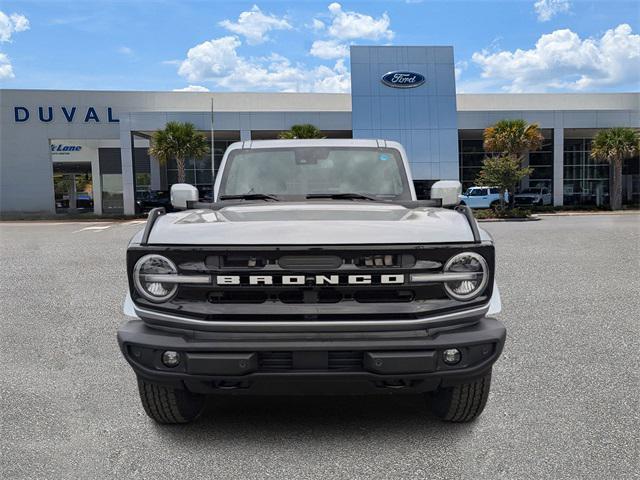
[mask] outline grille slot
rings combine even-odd
[[[330,350],[328,358],[328,366],[329,370],[362,370],[363,364],[363,352],[357,351],[337,351],[331,352]]]
[[[415,296],[414,292],[410,290],[372,289],[370,290],[356,291],[353,297],[357,302],[364,303],[381,303],[411,302]]]
[[[211,303],[246,304],[257,304],[264,303],[267,299],[267,294],[264,292],[253,290],[239,290],[235,291],[218,291],[210,293],[207,300]]]
[[[258,365],[259,371],[283,371],[294,370],[293,352],[289,351],[277,351],[273,352],[258,352]],[[328,370],[359,371],[363,369],[363,360],[364,354],[360,351],[328,351]]]
[[[272,371],[291,370],[293,367],[293,353],[290,351],[284,351],[280,352],[260,352],[258,355],[258,362],[259,370]]]
[[[320,270],[324,269],[333,270],[339,268],[342,264],[342,259],[338,256],[301,255],[297,256],[289,255],[289,256],[281,256],[277,263],[284,269],[293,270]]]

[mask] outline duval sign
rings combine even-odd
[[[397,88],[415,88],[425,83],[425,76],[419,73],[407,71],[394,71],[384,74],[381,79],[382,83],[390,87]]]
[[[41,122],[47,123],[52,122],[56,118],[69,123],[79,122],[86,123],[116,123],[120,120],[114,117],[112,107],[98,108],[91,106],[87,107],[67,106],[40,106],[30,109],[25,106],[14,106],[14,119],[16,123],[22,123],[26,122],[31,118],[37,119]]]

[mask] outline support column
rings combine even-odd
[[[562,206],[564,199],[564,128],[558,126],[558,122],[556,118],[556,124],[553,130],[554,147],[553,156],[553,206]]]
[[[95,157],[91,160],[92,182],[92,187],[94,207],[94,214],[99,215],[103,215],[102,204],[102,192],[101,177],[100,168],[99,153],[99,149],[96,149],[96,153]]]
[[[122,171],[123,193],[124,215],[135,215],[135,187],[133,161],[133,140],[130,128],[130,120],[128,115],[121,115],[120,120],[120,138],[121,160]]]

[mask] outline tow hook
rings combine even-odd
[[[412,382],[410,380],[400,379],[395,380],[387,380],[379,382],[378,386],[383,388],[394,389],[401,389],[410,387]]]

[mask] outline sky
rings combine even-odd
[[[495,1],[438,1],[434,0],[356,1],[177,1],[169,0],[109,1],[1,0],[0,5],[0,88],[115,90],[142,90],[350,92],[349,45],[453,45],[458,93],[505,92],[636,92],[640,90],[640,1],[525,0]]]

